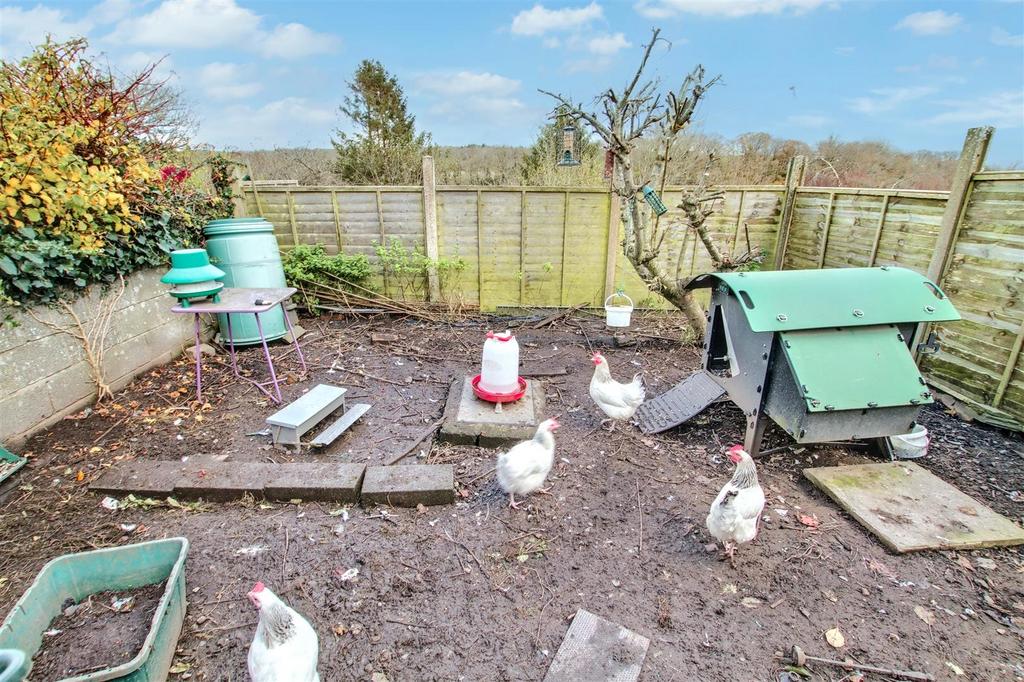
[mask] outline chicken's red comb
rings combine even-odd
[[[264,583],[260,581],[256,582],[251,591],[252,592],[257,593],[263,591],[265,587]]]
[[[739,444],[737,444],[730,447],[727,452],[731,454],[742,451],[743,450],[743,446]]]

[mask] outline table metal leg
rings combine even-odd
[[[283,300],[280,305],[283,313],[286,326],[288,332],[291,336],[297,353],[300,359],[303,373],[307,373],[307,367],[298,338],[295,334],[289,319],[288,312],[285,307],[285,303]]]
[[[274,385],[277,402],[279,403],[283,401],[280,389],[269,348],[261,324],[259,313],[254,313],[257,326],[271,378]]]
[[[236,376],[240,376],[237,364],[235,347],[234,343],[230,313],[226,314],[225,315],[227,323],[227,329],[231,360],[234,373]]]
[[[200,342],[200,331],[201,327],[200,316],[198,313],[194,315],[194,334],[195,344],[194,349],[195,365],[197,400],[202,404],[202,396],[201,392],[202,380],[201,353]]]

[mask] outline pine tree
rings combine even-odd
[[[332,141],[338,156],[335,169],[344,181],[354,184],[419,184],[421,176],[421,158],[432,151],[430,134],[415,131],[415,118],[408,113],[405,96],[395,77],[387,72],[379,62],[365,59],[356,70],[354,79],[348,83],[349,92],[339,110],[354,124],[355,130],[352,134],[337,130],[338,139]]]

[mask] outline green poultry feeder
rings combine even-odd
[[[205,226],[206,247],[214,263],[225,272],[224,282],[226,286],[236,288],[282,288],[286,286],[284,273],[273,225],[264,219],[250,217],[213,220]],[[261,340],[254,314],[231,313],[230,337],[227,322],[228,314],[218,314],[221,337],[226,341],[230,339],[236,345],[259,344]],[[279,306],[259,316],[265,338],[269,341],[283,337],[287,332],[283,310]]]
[[[206,249],[182,249],[171,252],[171,269],[161,278],[161,282],[173,285],[170,294],[179,300],[181,307],[189,307],[191,301],[212,297],[215,303],[219,301],[219,292],[225,285],[221,282],[217,281],[225,276],[224,271],[210,264]]]

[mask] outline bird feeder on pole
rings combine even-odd
[[[560,166],[576,166],[581,164],[575,151],[576,135],[576,127],[570,123],[564,126],[562,130],[562,145],[563,147],[558,164]]]

